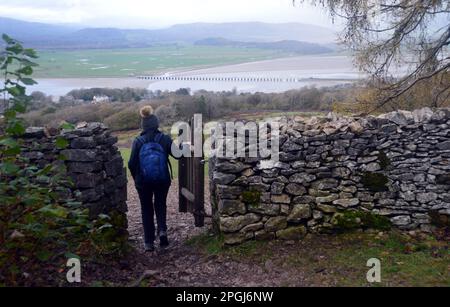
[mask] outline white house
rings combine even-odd
[[[93,104],[97,104],[110,102],[110,98],[108,96],[102,95],[100,96],[94,96],[92,102]]]

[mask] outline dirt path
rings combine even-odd
[[[210,220],[206,219],[206,226],[202,228],[194,228],[194,219],[192,215],[178,212],[178,186],[175,182],[170,189],[167,204],[168,230],[171,247],[163,251],[159,249],[154,253],[145,253],[142,248],[143,234],[141,219],[141,213],[137,193],[133,186],[129,185],[128,207],[129,211],[128,215],[130,239],[137,252],[139,261],[138,266],[142,274],[138,279],[146,279],[147,283],[140,284],[155,286],[243,286],[260,285],[264,284],[268,285],[273,283],[255,280],[255,273],[263,273],[262,269],[253,264],[238,263],[222,256],[212,256],[206,255],[194,247],[186,244],[189,239],[200,234],[207,232],[210,225]],[[206,209],[209,213],[209,195],[205,195]]]
[[[236,260],[230,255],[209,255],[201,251],[194,245],[185,244],[189,239],[202,234],[207,234],[211,224],[210,219],[206,219],[206,226],[202,228],[195,228],[192,214],[178,213],[178,194],[177,183],[173,182],[168,198],[168,231],[171,247],[163,251],[158,249],[155,253],[145,253],[142,248],[143,234],[138,196],[134,187],[130,184],[129,188],[128,209],[130,239],[136,250],[137,266],[133,268],[135,276],[139,276],[135,284],[151,286],[270,286],[281,285],[286,283],[290,284],[303,285],[301,275],[295,275],[296,282],[293,278],[292,272],[275,266],[270,262],[264,263],[254,262],[249,259]],[[210,212],[208,199],[210,195],[205,195],[206,207],[207,212]]]

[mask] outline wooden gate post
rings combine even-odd
[[[204,227],[204,221],[205,212],[204,207],[204,182],[203,137],[203,124],[196,127],[192,126],[199,123],[192,119],[189,121],[190,130],[187,137],[188,140],[183,140],[183,146],[188,146],[192,157],[182,157],[179,161],[179,173],[178,177],[179,187],[179,211],[193,213],[196,227]],[[200,143],[201,149],[202,149],[200,157],[194,157],[194,145]]]
[[[184,187],[186,187],[186,179],[188,175],[187,168],[187,158],[182,157],[178,162],[178,174],[179,192],[178,190],[179,196],[179,212],[187,213],[188,212],[188,208],[187,199],[183,196],[182,192]]]

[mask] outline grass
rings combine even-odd
[[[392,231],[379,235],[364,233],[348,233],[336,235],[316,236],[310,236],[303,241],[292,245],[288,245],[281,241],[266,242],[250,241],[238,246],[227,247],[223,245],[223,237],[204,234],[192,238],[186,243],[208,255],[220,255],[229,256],[236,260],[250,260],[256,263],[264,263],[268,260],[272,261],[277,267],[282,267],[293,274],[301,274],[308,277],[307,284],[321,285],[352,286],[450,286],[450,265],[449,244],[445,241],[439,241],[431,236],[423,236],[419,238],[414,238],[398,231]],[[370,268],[365,265],[370,258],[378,258],[381,262],[381,284],[369,284],[366,279],[366,273]]]
[[[368,259],[373,258],[378,258],[381,262],[381,286],[450,286],[450,260],[447,243],[443,242],[439,242],[430,237],[424,240],[414,240],[407,236],[397,232],[393,232],[384,238],[375,238],[358,235],[348,238],[350,242],[346,245],[343,241],[344,247],[333,254],[332,261],[339,267],[348,272],[354,273],[341,278],[341,284],[352,286],[364,286],[368,284],[362,277],[368,268],[364,267]],[[356,244],[360,245],[360,248],[355,248]]]
[[[45,50],[39,50],[38,66],[33,77],[39,78],[94,77],[126,77],[132,74],[136,75],[160,72],[177,69],[206,67],[255,61],[287,56],[289,55],[278,51],[247,48],[217,47],[210,46],[160,46],[147,48],[111,49],[93,49],[66,51],[58,50],[53,51]]]
[[[127,169],[127,173],[129,177],[131,175],[129,170],[128,167],[128,162],[130,158],[131,153],[131,149],[125,148],[119,148],[119,150],[121,154],[125,165]]]
[[[207,233],[204,233],[197,236],[192,237],[186,241],[187,245],[192,247],[199,248],[203,252],[209,255],[216,255],[222,253],[224,248],[223,243],[223,237]]]
[[[208,255],[216,255],[223,254],[231,257],[237,259],[256,259],[262,261],[272,255],[272,251],[263,252],[268,242],[260,241],[247,241],[242,244],[234,246],[225,246],[223,237],[221,235],[217,235],[209,233],[204,233],[197,236],[192,237],[185,243],[189,246],[194,247],[200,250],[204,253]]]

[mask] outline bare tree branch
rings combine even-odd
[[[432,92],[437,94],[428,100],[436,105],[447,92],[450,80],[447,76],[449,72],[450,20],[450,1],[446,0],[322,0],[316,1],[300,0],[295,2],[309,2],[313,4],[322,6],[328,10],[334,21],[336,17],[345,23],[345,27],[339,39],[354,53],[354,61],[360,69],[371,77],[372,84],[379,84],[379,99],[375,111],[403,95],[422,82],[442,74],[447,77],[441,79],[437,88]]]

